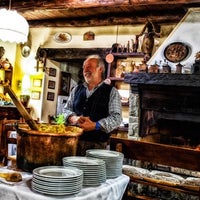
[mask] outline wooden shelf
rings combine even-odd
[[[129,53],[123,52],[125,53],[115,52],[117,53],[113,53],[111,54],[115,57],[121,58],[134,57],[142,57],[140,58],[144,57],[144,54],[141,52],[135,52]]]
[[[157,181],[156,179],[154,183],[154,180],[150,181],[144,179],[140,177],[137,177],[129,173],[123,173],[129,176],[131,181],[135,183],[138,183],[144,185],[150,185],[154,187],[160,188],[164,190],[168,190],[176,192],[180,193],[179,192],[188,194],[198,196],[200,195],[200,187],[196,186],[195,188],[197,188],[193,190],[189,188],[184,187],[178,184],[167,185],[167,184],[159,182],[157,184],[156,180]]]

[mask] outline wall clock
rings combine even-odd
[[[189,46],[181,42],[174,42],[170,44],[165,48],[164,53],[165,58],[169,61],[175,63],[179,62],[183,60],[188,56],[189,52]]]

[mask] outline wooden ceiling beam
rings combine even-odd
[[[12,0],[11,9],[16,10],[27,19],[31,27],[52,27],[75,26],[81,27],[86,26],[94,26],[117,25],[124,24],[122,25],[136,24],[144,24],[146,19],[150,19],[159,23],[178,23],[182,18],[190,7],[200,7],[200,2],[197,0],[100,0],[102,1],[96,0],[91,1],[87,0],[82,1],[72,0],[65,1],[61,0],[47,0],[43,1],[39,0],[31,0],[27,1],[23,0]],[[0,0],[0,8],[8,8],[9,0]]]
[[[159,6],[165,5],[166,7],[179,5],[186,6],[199,3],[199,1],[197,0],[100,0],[102,1],[96,0],[91,1],[83,0],[85,1],[70,0],[66,1],[60,0],[47,0],[43,1],[39,0],[28,0],[30,1],[22,0],[12,0],[11,5],[12,9],[18,10],[20,12],[29,11],[32,7],[32,11],[34,9],[42,10],[47,9],[55,9],[72,8],[76,9],[81,8],[104,7],[113,6],[129,6],[133,7],[146,6],[150,6],[152,7],[156,5],[161,5]],[[9,6],[9,1],[7,0],[1,0],[0,4],[0,8],[8,8]]]
[[[127,16],[121,17],[114,17],[100,18],[96,18],[72,19],[62,19],[64,18],[59,19],[43,20],[39,20],[29,21],[30,28],[31,27],[80,27],[97,26],[116,25],[129,25],[144,24],[148,18],[155,22],[161,24],[172,24],[177,23],[181,20],[184,15],[185,14],[179,15],[169,15],[165,16],[161,15],[162,16],[154,15],[150,14],[150,15],[143,16],[139,16],[125,17]]]

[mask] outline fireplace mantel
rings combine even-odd
[[[155,73],[127,73],[126,75],[125,73],[124,81],[125,83],[129,83],[132,87],[132,90],[135,91],[138,84],[156,85],[175,86],[193,87],[197,87],[200,88],[200,75],[190,74],[173,74]]]

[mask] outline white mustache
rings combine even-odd
[[[89,72],[84,72],[84,76],[87,76],[92,74],[92,73],[88,71]]]

